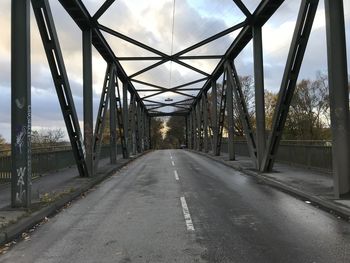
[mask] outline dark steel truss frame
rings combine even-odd
[[[105,112],[110,103],[111,141],[111,162],[115,163],[117,133],[121,138],[124,158],[150,148],[150,121],[152,117],[175,116],[183,116],[186,120],[186,139],[190,148],[201,150],[208,152],[210,145],[216,155],[220,154],[221,141],[224,117],[228,118],[229,152],[231,161],[235,159],[233,142],[234,128],[232,109],[233,103],[237,104],[253,162],[260,171],[271,171],[283,129],[317,8],[318,0],[302,0],[293,38],[282,82],[271,133],[267,141],[265,139],[265,126],[262,43],[261,29],[264,25],[286,0],[262,0],[254,12],[250,12],[241,0],[233,0],[233,4],[241,10],[245,17],[243,21],[172,55],[167,54],[103,25],[97,21],[111,6],[116,0],[106,0],[95,14],[91,15],[81,0],[58,0],[62,6],[81,30],[83,43],[84,113],[84,142],[82,137],[66,70],[48,0],[12,0],[12,139],[12,206],[30,206],[31,161],[30,156],[31,105],[30,94],[30,31],[29,4],[32,4],[43,44],[49,64],[78,169],[81,176],[92,176],[97,168],[102,131],[106,119]],[[325,0],[326,6],[328,56],[332,130],[334,138],[333,157],[335,177],[335,195],[339,196],[350,191],[350,165],[349,108],[347,96],[347,73],[343,1]],[[234,64],[235,59],[252,39],[253,40],[257,127],[255,135],[249,121],[244,100],[241,93],[239,80]],[[184,67],[204,77],[173,87],[166,87],[136,79],[136,77],[169,61]],[[91,49],[93,45],[106,62],[108,66],[99,109],[98,118],[94,133],[92,126],[92,75]],[[136,57],[116,56],[103,34],[111,35],[154,54],[154,56]],[[190,52],[236,31],[240,31],[224,55],[186,55]],[[156,62],[130,75],[126,73],[120,61],[154,61]],[[209,60],[212,59],[220,60],[212,72],[208,73],[187,63],[187,60]],[[218,113],[216,83],[225,71],[225,78],[220,113]],[[186,98],[170,102],[157,101],[156,96],[166,93],[172,93]],[[118,80],[122,83],[123,97],[121,102]],[[149,87],[144,89],[136,89],[134,83]],[[176,108],[172,113],[163,110],[168,107]],[[152,93],[142,98],[138,92]],[[204,82],[201,88],[191,86]],[[199,92],[196,96],[186,92]],[[211,89],[210,102],[207,92]]]

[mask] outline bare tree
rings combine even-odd
[[[36,146],[54,146],[58,145],[63,142],[64,136],[65,135],[62,129],[44,129],[42,130],[33,130],[32,133],[31,137],[32,141],[32,144]]]

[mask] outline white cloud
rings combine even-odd
[[[99,21],[109,26],[152,47],[171,54],[171,42],[173,1],[117,0],[110,10]],[[232,0],[211,1],[207,0],[190,0],[186,1],[176,1],[176,12],[174,33],[174,48],[173,52],[177,52],[229,27],[243,19],[243,15],[235,8]],[[286,0],[279,10],[263,28],[264,43],[265,83],[267,88],[277,90],[280,83],[300,1]],[[33,127],[63,127],[62,115],[59,107],[47,61],[39,35],[34,17],[32,17],[32,63]],[[81,32],[59,3],[59,1],[51,0],[53,13],[77,110],[80,120],[82,120],[82,65]],[[0,86],[1,90],[0,103],[0,132],[9,140],[10,89],[10,0],[2,0],[0,4],[0,27],[2,36],[0,43]],[[316,71],[326,69],[325,32],[324,8],[322,0],[316,16],[312,33],[301,72],[300,77],[307,78],[313,77]],[[169,83],[169,70],[172,69],[172,87],[202,77],[201,75],[186,70],[174,63],[168,63],[136,78],[168,87]],[[106,64],[95,49],[93,54],[94,108],[96,112],[106,68]],[[112,36],[106,36],[117,56],[148,56],[153,54],[142,50]],[[238,32],[232,34],[188,54],[193,55],[197,53],[210,55],[223,53],[231,43]],[[251,43],[237,59],[237,69],[241,75],[253,75]],[[211,71],[215,66],[212,61],[188,61],[189,64],[194,65],[205,71]],[[350,42],[350,0],[344,0],[344,4],[346,15],[347,39],[348,47]],[[104,0],[83,0],[92,14],[103,4]],[[133,73],[149,62],[139,63],[124,63],[126,72]],[[153,98],[161,101],[170,96],[176,100],[186,99],[186,97],[166,93]],[[256,0],[244,0],[250,10],[254,9],[260,1]],[[348,62],[350,56],[348,51]]]

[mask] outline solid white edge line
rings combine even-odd
[[[186,197],[180,197],[183,213],[185,221],[187,228],[187,230],[192,231],[196,230],[194,228],[194,227],[189,211],[185,198]]]
[[[178,182],[179,181],[179,177],[177,171],[175,169],[174,174],[175,178]]]
[[[172,165],[175,166],[174,160],[173,162],[172,160]]]

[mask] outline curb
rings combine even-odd
[[[45,217],[49,217],[54,215],[60,212],[59,210],[67,204],[73,201],[81,195],[96,185],[100,183],[133,161],[137,159],[150,152],[151,151],[146,151],[134,157],[129,158],[127,161],[100,174],[99,174],[84,186],[69,194],[63,197],[49,205],[33,213],[29,216],[19,220],[19,221],[4,228],[0,235],[0,246],[4,245],[19,237],[23,233],[42,221]]]
[[[316,196],[302,190],[293,187],[271,178],[261,173],[248,170],[244,168],[239,165],[231,164],[226,161],[218,159],[211,155],[203,152],[199,152],[191,150],[187,150],[189,151],[206,157],[210,159],[225,165],[249,176],[255,177],[255,178],[260,180],[267,185],[268,185],[283,191],[291,195],[295,196],[304,201],[310,201],[312,205],[320,208],[325,211],[342,217],[345,219],[350,220],[350,208],[321,197]]]

